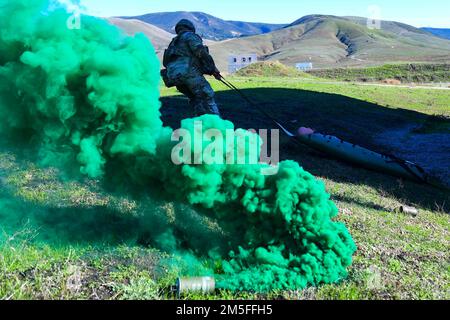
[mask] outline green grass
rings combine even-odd
[[[310,79],[301,77],[297,78],[265,78],[261,77],[255,78],[236,77],[231,79],[238,87],[248,90],[259,88],[281,88],[308,91],[319,93],[327,93],[351,98],[374,104],[391,109],[401,109],[420,112],[429,115],[439,115],[450,116],[450,110],[449,106],[450,96],[450,90],[432,90],[424,88],[408,88],[369,86],[362,85],[355,83],[347,84],[328,82],[323,82],[318,79]],[[216,90],[227,90],[222,84],[213,83]],[[290,97],[286,97],[287,102],[294,106],[303,101],[291,101]],[[274,99],[269,96],[268,99],[273,102]],[[175,94],[172,88],[171,94]],[[263,98],[263,94],[259,97]]]
[[[135,199],[117,195],[103,189],[98,181],[61,179],[59,172],[51,168],[39,168],[33,163],[22,159],[14,149],[4,149],[0,154],[0,204],[17,205],[17,216],[10,217],[0,214],[0,299],[175,299],[170,289],[178,275],[183,275],[183,260],[138,244],[134,228],[141,210],[151,204],[148,199]],[[276,291],[262,294],[219,290],[213,295],[190,294],[181,298],[190,299],[450,299],[450,253],[448,249],[450,242],[449,192],[356,168],[322,157],[303,148],[290,145],[286,140],[282,140],[282,157],[296,160],[325,183],[340,212],[338,219],[347,225],[358,246],[348,278],[341,283],[294,291]],[[426,89],[391,88],[331,83],[309,79],[231,78],[233,82],[255,100],[265,102],[261,105],[285,122],[296,120],[335,130],[355,139],[398,123],[416,122],[428,131],[433,131],[433,121],[438,118],[445,122],[449,114],[450,91]],[[243,104],[236,95],[214,81],[219,103],[227,119],[231,119],[243,127],[269,125],[265,119]],[[188,112],[185,101],[172,90],[163,89],[163,120],[175,123]],[[68,224],[54,225],[54,221],[40,218],[39,210],[54,210],[55,214],[67,214]],[[420,210],[416,217],[393,212],[401,204],[413,205]],[[84,229],[94,228],[88,240],[77,237],[77,222]],[[169,215],[172,203],[161,203]],[[356,132],[342,132],[345,125]],[[95,229],[98,223],[103,229]]]
[[[387,65],[375,67],[359,68],[342,68],[318,70],[310,71],[309,74],[317,77],[340,80],[343,81],[362,81],[367,82],[382,81],[388,79],[395,79],[405,83],[409,83],[414,82],[418,83],[437,82],[450,82],[450,64],[397,64],[395,65]]]
[[[274,62],[269,61],[265,62],[260,62],[252,64],[240,70],[236,74],[237,76],[248,77],[304,77],[306,78],[310,76],[305,73],[300,72],[295,68],[284,65],[277,61]]]

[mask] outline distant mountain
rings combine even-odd
[[[200,12],[168,12],[164,13],[153,13],[140,16],[130,17],[121,17],[124,19],[130,19],[139,20],[149,24],[151,24],[171,33],[175,33],[175,26],[180,19],[189,19],[194,23],[197,29],[197,33],[201,35],[206,39],[218,41],[227,39],[268,33],[286,26],[282,24],[276,24],[256,23],[236,21],[228,21]]]
[[[381,30],[373,30],[366,27],[367,18],[357,17],[341,17],[322,15],[308,15],[281,29],[265,34],[219,42],[209,47],[222,70],[226,70],[228,58],[230,54],[256,53],[260,60],[278,60],[287,65],[294,65],[300,62],[312,62],[314,67],[324,68],[340,66],[364,66],[400,62],[450,62],[450,42],[436,37],[425,31],[402,23],[390,21],[381,21]]]
[[[450,29],[438,28],[420,28],[425,31],[433,34],[438,37],[445,39],[450,40]]]

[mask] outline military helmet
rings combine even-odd
[[[195,28],[194,24],[190,21],[186,19],[181,19],[177,24],[175,28],[176,33],[178,34],[183,30],[188,30],[194,32],[196,31]]]

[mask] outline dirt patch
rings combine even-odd
[[[396,79],[384,79],[382,82],[382,83],[392,85],[400,85],[403,83],[400,80]]]

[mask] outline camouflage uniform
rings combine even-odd
[[[174,38],[165,53],[163,63],[166,68],[162,75],[167,86],[176,86],[179,91],[188,97],[191,105],[196,115],[209,114],[215,114],[220,115],[217,105],[214,98],[214,92],[207,80],[205,79],[204,74],[213,75],[218,75],[219,73],[212,58],[209,53],[208,48],[204,46],[201,37],[195,34],[195,29],[192,23],[187,20],[182,20],[177,25],[176,30],[178,35]]]

